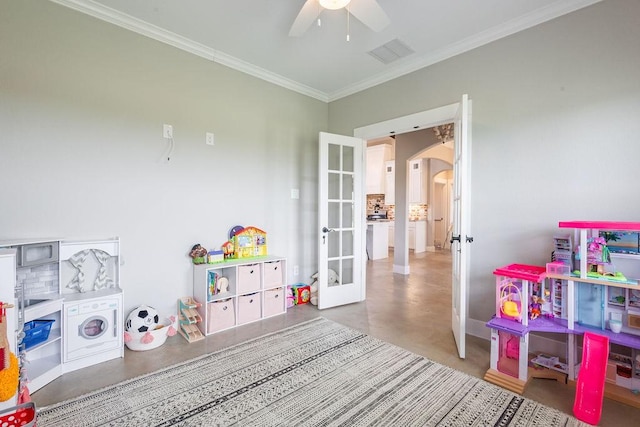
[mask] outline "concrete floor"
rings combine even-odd
[[[433,253],[429,252],[410,256],[411,275],[405,276],[392,273],[392,258],[367,262],[367,298],[365,302],[320,311],[310,304],[292,308],[285,314],[211,335],[204,340],[190,344],[178,335],[169,338],[163,346],[150,351],[136,352],[125,350],[125,357],[66,374],[31,395],[38,408],[67,399],[210,352],[242,342],[248,339],[320,316],[348,326],[479,378],[483,377],[489,366],[489,341],[467,335],[467,357],[463,360],[459,359],[450,327],[451,307],[450,275],[452,258],[447,250]],[[533,379],[525,391],[525,396],[570,414],[572,410],[575,390],[553,380]],[[640,410],[605,398],[601,426],[640,426]]]

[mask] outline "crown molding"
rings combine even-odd
[[[408,59],[384,72],[331,93],[326,93],[305,85],[189,39],[91,0],[49,0],[53,2],[118,26],[244,73],[312,98],[328,103],[392,80],[510,35],[599,2],[603,0],[572,0],[555,3],[445,47],[412,60]]]
[[[187,38],[98,3],[91,0],[49,0],[53,2],[93,17],[177,48],[211,61],[228,67],[296,92],[328,103],[328,97],[326,93],[302,84],[239,59],[220,51],[216,50]]]
[[[477,34],[415,59],[408,58],[403,62],[384,72],[346,87],[340,90],[328,94],[329,103],[334,101],[397,78],[471,50],[561,16],[602,1],[603,0],[571,0],[561,4],[555,3]]]

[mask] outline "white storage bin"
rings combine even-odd
[[[282,278],[282,265],[281,261],[275,261],[271,262],[264,262],[264,289],[271,288],[281,286],[283,285]]]
[[[285,312],[284,288],[278,288],[264,291],[264,315],[265,317],[283,313]]]
[[[260,268],[261,268],[260,264],[250,264],[248,265],[243,265],[238,267],[237,291],[239,294],[252,292],[260,290],[261,280]]]
[[[207,303],[208,316],[207,333],[218,331],[232,327],[235,325],[235,319],[234,300],[231,298],[228,299],[215,301]]]
[[[238,324],[246,323],[257,320],[261,319],[261,304],[260,300],[261,296],[259,293],[252,293],[254,294],[242,295],[238,297]]]

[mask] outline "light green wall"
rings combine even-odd
[[[145,302],[163,311],[174,310],[176,298],[191,294],[190,264],[186,254],[193,242],[212,247],[220,245],[232,224],[255,225],[269,231],[270,252],[289,257],[289,274],[294,263],[300,265],[301,277],[289,277],[289,282],[305,280],[316,268],[315,226],[317,222],[317,133],[324,130],[350,135],[355,128],[456,102],[467,92],[473,100],[472,212],[471,318],[486,321],[493,308],[493,268],[512,262],[544,264],[551,250],[551,240],[559,220],[582,219],[638,220],[640,200],[633,194],[640,175],[637,160],[640,156],[640,80],[637,76],[640,65],[640,29],[634,19],[640,15],[640,3],[621,0],[606,1],[327,105],[49,2],[30,0],[8,0],[0,3],[0,168],[4,176],[0,192],[0,238],[55,236],[85,238],[118,235],[122,238],[123,258],[122,274],[126,308]],[[160,159],[167,146],[161,135],[163,122],[174,126],[176,149],[168,164]],[[216,134],[216,147],[203,144],[207,130]],[[300,188],[301,200],[289,199],[291,188]]]
[[[189,250],[195,242],[212,249],[222,245],[232,225],[254,225],[267,231],[270,253],[289,257],[289,283],[307,279],[316,269],[315,225],[317,221],[317,134],[328,128],[328,105],[47,1],[9,0],[0,2],[0,169],[3,183],[0,187],[0,239],[57,236],[75,238],[121,237],[124,264],[121,271],[127,310],[144,302],[167,314],[175,313],[176,298],[192,294]],[[169,163],[161,159],[169,144],[162,138],[162,124],[173,124],[175,151]],[[216,146],[205,146],[205,132],[215,132]],[[291,200],[290,189],[300,189],[300,200]],[[300,265],[301,276],[292,277],[292,265]]]
[[[457,102],[465,92],[473,101],[471,233],[475,240],[471,247],[470,299],[469,312],[471,318],[486,322],[494,310],[494,279],[491,272],[497,267],[511,263],[544,264],[549,258],[559,220],[639,220],[640,202],[636,189],[640,180],[640,144],[638,140],[640,133],[640,28],[637,24],[640,2],[607,0],[389,82],[331,103],[329,107],[330,132],[351,135],[356,128]]]

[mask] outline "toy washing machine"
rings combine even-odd
[[[64,307],[65,324],[63,370],[66,372],[98,363],[118,357],[123,357],[122,308],[122,293],[114,291],[88,299],[85,293],[82,298],[65,298]]]

